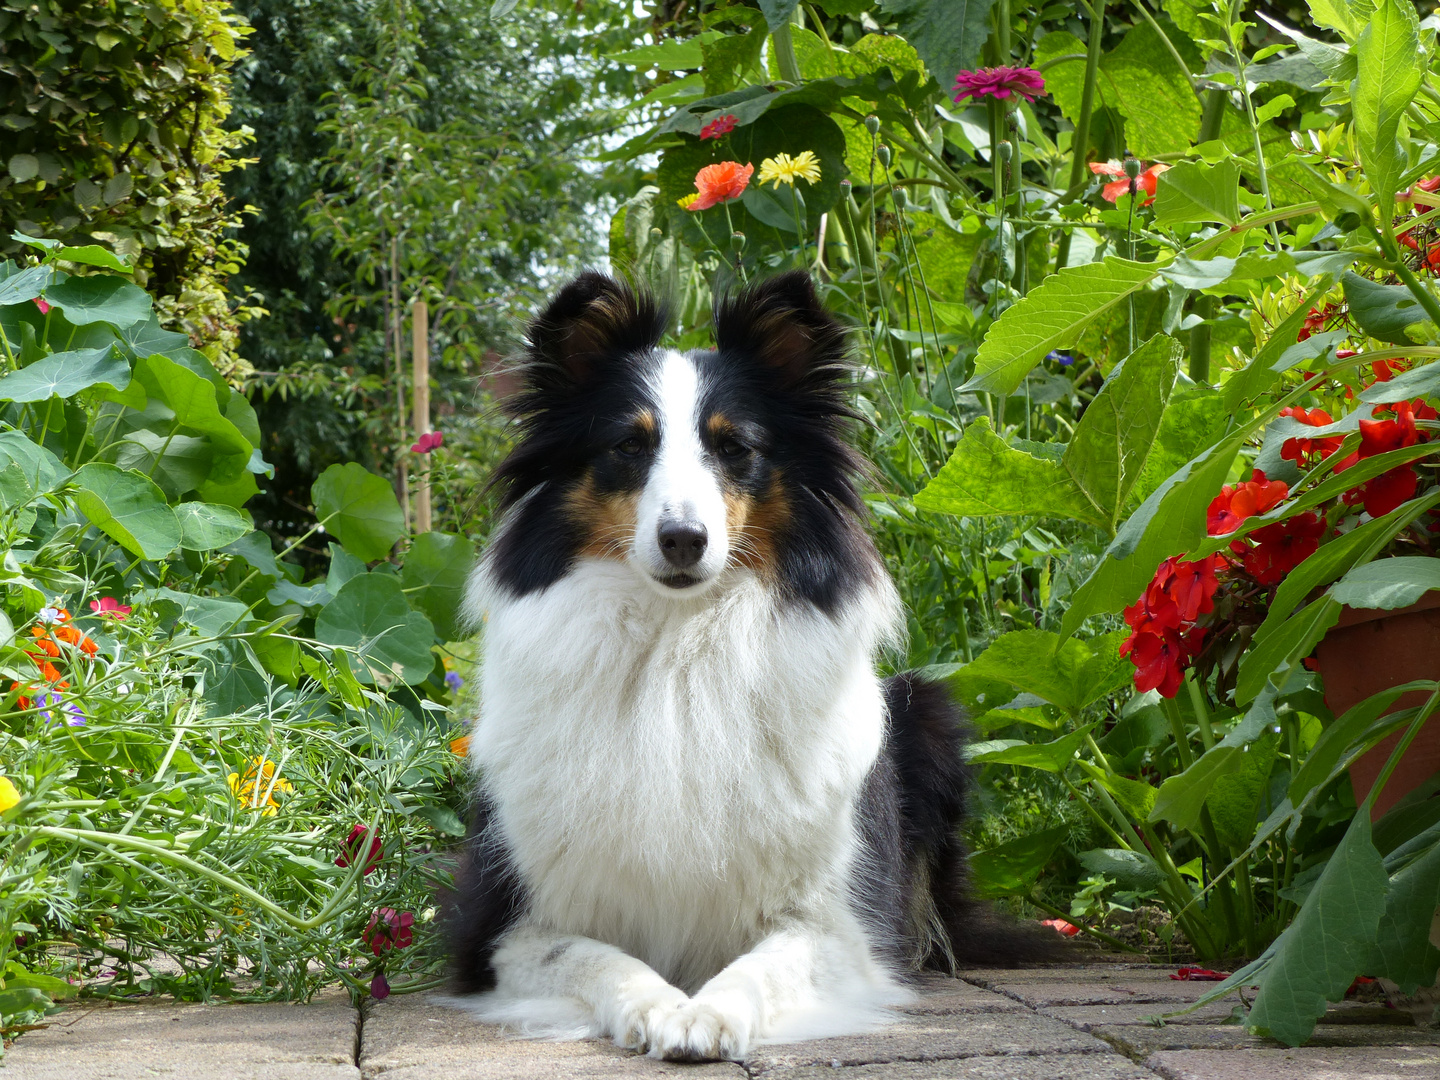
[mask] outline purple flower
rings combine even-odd
[[[391,991],[387,980],[383,972],[376,973],[372,980],[370,991],[372,998],[377,1001],[383,1000],[389,996]]]
[[[463,678],[456,672],[450,671],[445,674],[444,679],[445,685],[452,691],[458,691],[464,683]]]
[[[1056,362],[1062,366],[1068,366],[1074,363],[1074,358],[1068,354],[1057,351],[1050,351],[1044,359]]]
[[[1031,101],[1044,92],[1044,77],[1035,69],[1000,66],[959,72],[956,78],[954,89],[954,99],[957,103],[966,97],[978,100],[988,97],[1006,101],[1014,94]]]
[[[87,722],[84,714],[75,702],[65,702],[59,692],[45,691],[37,696],[35,706],[40,715],[44,717],[48,723],[57,723],[62,718],[65,725],[73,727],[84,726]]]

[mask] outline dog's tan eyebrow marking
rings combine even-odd
[[[655,415],[651,409],[642,409],[634,418],[633,422],[639,430],[652,437],[657,433],[657,423]]]
[[[708,433],[715,439],[734,431],[734,425],[723,413],[714,412],[707,418],[705,426]]]

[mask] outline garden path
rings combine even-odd
[[[1233,1006],[1220,1002],[1160,1026],[1147,1019],[1200,997],[1208,985],[1170,980],[1171,967],[1105,963],[1018,971],[966,970],[959,979],[930,978],[903,1022],[876,1034],[757,1049],[743,1064],[672,1065],[629,1054],[607,1044],[527,1042],[509,1039],[421,996],[399,996],[355,1010],[344,995],[331,992],[307,1006],[271,1005],[226,1006],[165,1003],[73,1007],[44,1029],[24,1035],[5,1056],[5,1080],[131,1080],[162,1076],[225,1080],[472,1080],[672,1077],[682,1073],[689,1080],[1233,1080],[1435,1080],[1440,1077],[1440,1031],[1414,1025],[1411,1014],[1358,1003],[1332,1008],[1309,1047],[1287,1049],[1224,1024]]]

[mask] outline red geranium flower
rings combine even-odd
[[[1246,551],[1243,561],[1246,570],[1260,585],[1275,586],[1293,569],[1317,550],[1325,529],[1324,519],[1317,514],[1308,512],[1256,530],[1250,536],[1258,545]]]
[[[1373,518],[1384,516],[1414,496],[1418,485],[1418,478],[1411,465],[1402,465],[1378,476],[1345,493],[1341,498],[1349,505],[1363,504],[1364,511]]]
[[[1288,496],[1288,486],[1282,481],[1269,481],[1261,470],[1254,470],[1252,480],[1238,485],[1226,485],[1211,503],[1207,512],[1207,528],[1210,536],[1221,536],[1235,531],[1245,519],[1268,512]]]
[[[1045,86],[1044,79],[1040,72],[1030,68],[1005,66],[998,66],[968,71],[961,71],[957,74],[953,90],[953,99],[957,103],[966,98],[978,99],[987,98],[1006,100],[1013,95],[1032,101],[1044,92]]]
[[[344,868],[350,867],[352,861],[361,854],[368,831],[365,826],[357,824],[353,827],[342,848],[342,853],[335,861],[335,865]],[[368,875],[377,867],[382,857],[383,843],[378,835],[370,839],[369,849],[363,874]]]
[[[439,432],[429,432],[421,435],[410,449],[414,453],[427,454],[443,445],[443,434]]]
[[[382,907],[373,914],[362,936],[363,941],[370,947],[375,955],[380,956],[385,950],[407,948],[412,942],[413,938],[412,929],[415,916],[411,912],[399,913],[394,908]]]
[[[1113,159],[1103,163],[1089,163],[1092,173],[1113,178],[1102,190],[1102,196],[1107,202],[1116,203],[1120,197],[1128,194],[1133,196],[1142,191],[1148,196],[1140,205],[1148,206],[1154,201],[1159,175],[1169,169],[1169,165],[1158,163],[1149,167],[1132,180],[1125,172],[1124,163]]]
[[[703,126],[699,134],[700,140],[718,139],[732,132],[737,124],[737,117],[732,114],[726,114],[715,119]]]
[[[733,160],[707,166],[699,171],[694,179],[698,197],[684,205],[686,210],[699,211],[739,198],[745,190],[754,171],[753,164],[741,165]]]
[[[1181,636],[1176,631],[1167,629],[1159,633],[1135,633],[1120,646],[1120,656],[1128,656],[1137,669],[1134,680],[1137,691],[1157,690],[1164,697],[1173,699],[1183,680],[1183,671],[1191,657]]]

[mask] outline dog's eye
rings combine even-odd
[[[718,447],[721,456],[728,459],[735,460],[750,454],[750,448],[736,439],[731,437],[723,440]]]
[[[616,445],[615,450],[619,453],[625,456],[636,456],[643,452],[645,445],[643,441],[637,436],[632,435],[624,439]]]

